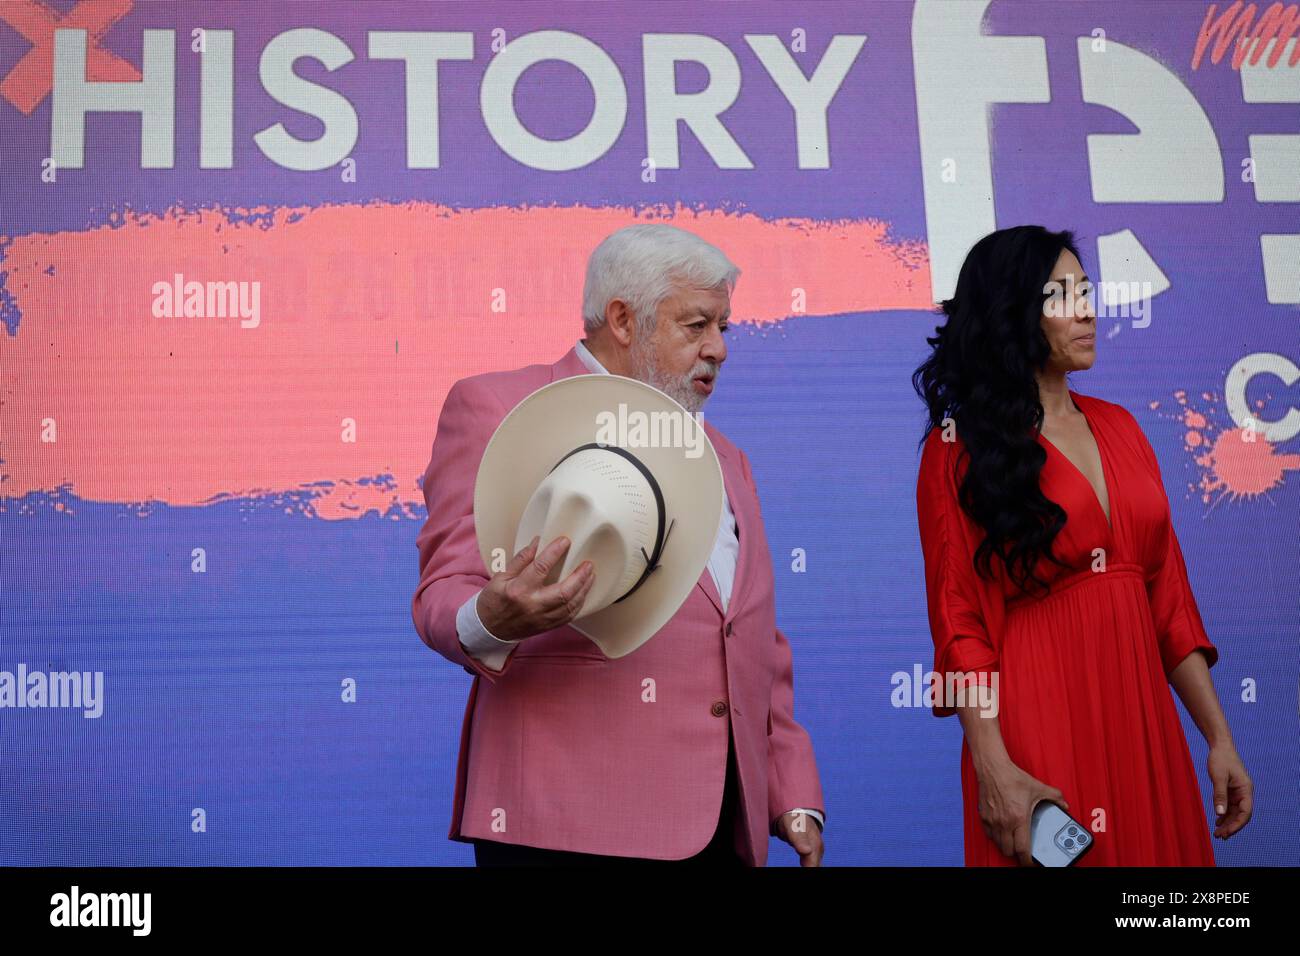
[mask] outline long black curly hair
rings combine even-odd
[[[1048,293],[1045,288],[1063,250],[1079,256],[1073,231],[1053,232],[1034,224],[994,231],[974,244],[962,265],[954,294],[939,307],[946,320],[927,341],[933,352],[913,373],[912,386],[929,410],[921,441],[951,418],[965,449],[969,465],[958,489],[961,508],[986,532],[974,555],[975,571],[991,578],[993,557],[1002,561],[1012,581],[1024,591],[1047,588],[1035,570],[1041,558],[1062,565],[1052,551],[1052,543],[1067,521],[1064,509],[1042,493],[1038,480],[1047,456],[1035,436],[1045,418],[1035,375],[1044,368],[1051,351],[1041,324]]]

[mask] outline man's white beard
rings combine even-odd
[[[700,362],[682,377],[672,377],[663,373],[657,363],[653,347],[642,347],[642,337],[638,336],[633,342],[630,355],[633,366],[633,377],[653,386],[675,400],[693,415],[701,410],[708,397],[697,392],[694,388],[694,378],[699,375],[714,373],[717,367],[712,363]]]

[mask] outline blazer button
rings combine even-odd
[[[731,636],[733,629],[733,621],[728,621],[726,628],[726,636]]]
[[[711,710],[712,715],[716,717],[720,717],[726,714],[728,709],[728,706],[725,701],[720,700],[713,703]]]

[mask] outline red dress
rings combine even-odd
[[[1068,569],[1040,562],[1038,575],[1051,581],[1050,595],[1027,597],[1014,586],[996,558],[992,580],[976,575],[971,558],[984,533],[959,506],[954,470],[962,442],[942,442],[939,429],[927,436],[918,477],[917,501],[936,674],[977,674],[982,683],[996,673],[1000,729],[1010,758],[1025,772],[1062,791],[1071,815],[1093,831],[1094,845],[1075,865],[1214,866],[1207,815],[1167,676],[1190,652],[1200,649],[1212,666],[1218,655],[1206,634],[1190,588],[1155,455],[1133,416],[1117,404],[1070,392],[1097,441],[1109,498],[1110,523],[1089,480],[1047,438],[1037,436],[1048,452],[1039,487],[1067,512],[1067,523],[1052,545]],[[1016,865],[985,834],[978,815],[978,784],[968,745],[963,738],[961,761],[966,865]],[[956,713],[935,685],[933,712],[940,717]]]

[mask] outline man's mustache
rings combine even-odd
[[[696,378],[704,376],[714,377],[718,376],[719,366],[715,363],[704,362],[699,364],[693,368],[688,378],[693,381]]]

